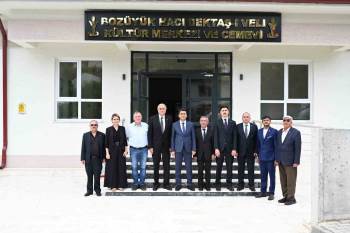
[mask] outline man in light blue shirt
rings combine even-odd
[[[127,127],[127,131],[128,143],[130,147],[130,151],[133,181],[132,190],[136,190],[139,188],[144,191],[146,190],[145,180],[146,174],[146,164],[148,152],[147,146],[148,144],[147,136],[148,128],[148,124],[142,122],[142,114],[139,112],[135,112],[133,116],[134,121]],[[138,171],[138,164],[140,164],[140,171]]]

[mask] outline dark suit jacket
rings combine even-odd
[[[91,133],[89,132],[85,132],[87,133],[84,133],[82,141],[81,156],[81,161],[84,160],[85,160],[86,163],[89,163],[91,159]],[[105,157],[105,134],[99,131],[97,131],[96,135],[96,139],[98,144],[99,152],[99,156],[100,160],[103,160]]]
[[[212,156],[214,153],[214,131],[212,127],[208,126],[207,129],[205,138],[203,139],[201,126],[196,129],[196,144],[197,148],[196,151],[196,155],[198,159],[203,159],[203,157],[207,160],[211,158],[211,154]]]
[[[215,124],[214,143],[214,148],[223,151],[225,148],[227,152],[230,152],[237,149],[237,129],[236,122],[231,119],[228,120],[228,125],[226,130],[222,119],[220,117]]]
[[[276,155],[276,161],[280,162],[282,165],[289,166],[293,165],[293,163],[300,164],[301,146],[301,136],[300,131],[294,128],[290,128],[287,134],[283,143],[282,142],[282,135],[283,129],[279,130],[275,141]]]
[[[115,144],[116,135],[119,134],[119,146],[122,152],[126,151],[125,150],[125,147],[128,146],[126,135],[126,131],[124,126],[118,126],[118,130],[117,134],[113,126],[109,126],[111,127],[106,128],[106,133],[105,148],[108,148],[110,154],[115,152],[118,148]]]
[[[148,148],[153,148],[155,154],[161,153],[162,149],[165,150],[169,150],[169,149],[171,145],[171,135],[172,123],[172,119],[169,115],[164,117],[165,128],[163,133],[162,134],[160,120],[159,121],[159,116],[158,114],[153,116],[149,119],[148,126]]]
[[[181,129],[180,122],[181,121],[177,121],[173,123],[172,127],[171,148],[172,150],[176,152],[180,152],[184,151],[187,152],[196,151],[195,130],[193,125],[191,121],[186,121],[186,132],[183,133]]]
[[[275,140],[277,136],[278,132],[276,129],[269,127],[269,128],[264,139],[263,134],[263,128],[259,129],[258,132],[257,149],[260,161],[274,161],[275,159]]]
[[[254,156],[254,153],[257,153],[257,135],[258,129],[256,125],[251,123],[249,123],[250,125],[250,129],[248,137],[246,139],[245,133],[244,135],[243,123],[237,124],[238,136],[237,151],[240,156]]]

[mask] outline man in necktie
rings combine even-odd
[[[236,155],[237,141],[237,129],[235,121],[229,118],[229,110],[228,106],[221,106],[219,112],[220,110],[220,117],[215,124],[214,143],[215,153],[217,166],[216,171],[216,183],[215,181],[216,190],[219,191],[221,190],[221,177],[223,164],[224,160],[226,164],[227,173],[226,177],[227,187],[232,192],[234,189],[232,182],[232,167],[234,159]]]
[[[192,159],[194,155],[196,150],[196,146],[195,131],[192,122],[186,120],[187,118],[187,112],[185,108],[180,109],[178,114],[179,120],[173,123],[172,128],[171,144],[172,156],[175,156],[175,165],[176,185],[175,190],[178,191],[181,189],[181,172],[182,162],[185,162],[187,182],[187,188],[192,191],[194,191],[194,188],[192,184]]]
[[[251,119],[250,113],[246,112],[242,114],[242,120],[243,122],[237,125],[238,131],[238,146],[237,150],[238,154],[237,161],[238,159],[238,185],[237,190],[239,191],[244,189],[244,176],[245,166],[247,163],[249,186],[250,191],[255,191],[254,176],[255,159],[257,155],[257,135],[258,129],[256,125],[252,123],[250,123]]]
[[[201,192],[205,188],[209,192],[211,188],[210,186],[211,170],[211,161],[214,156],[214,132],[212,127],[208,126],[209,120],[207,116],[201,116],[200,121],[200,127],[196,129],[196,147],[197,145],[196,154],[198,166],[198,187]],[[205,170],[205,184],[204,186],[203,179],[203,170]]]
[[[166,115],[167,108],[165,104],[160,103],[157,108],[158,114],[153,116],[149,118],[148,139],[148,146],[150,154],[152,154],[154,170],[154,178],[153,191],[155,191],[160,187],[159,180],[159,169],[160,161],[164,162],[163,163],[164,174],[163,177],[163,187],[168,190],[172,190],[172,189],[169,183],[170,173],[170,154],[171,138],[172,120],[171,116]]]
[[[273,200],[275,191],[275,167],[274,163],[275,159],[275,139],[277,135],[278,131],[270,126],[271,122],[271,116],[265,116],[262,118],[263,128],[258,130],[257,145],[258,159],[260,167],[261,181],[261,192],[255,196],[258,198],[267,197],[267,187],[268,175],[270,180],[268,200]]]

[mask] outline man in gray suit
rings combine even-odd
[[[292,127],[293,118],[290,116],[284,116],[283,119],[283,128],[278,132],[275,144],[276,160],[275,164],[279,166],[281,189],[282,187],[283,198],[279,200],[279,203],[283,203],[286,205],[292,205],[296,203],[295,195],[295,191],[297,175],[297,168],[300,164],[301,146],[301,136],[300,131]]]

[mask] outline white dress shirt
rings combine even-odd
[[[143,122],[142,121],[140,125],[137,125],[133,122],[128,126],[126,131],[128,139],[129,145],[132,147],[139,148],[146,147],[148,143],[147,134],[148,128],[148,124]]]
[[[270,128],[263,128],[263,138],[265,139],[267,133],[269,129]]]
[[[245,134],[245,128],[247,124],[247,134],[246,134],[248,137],[250,130],[250,123],[245,124],[247,123],[243,123],[243,131]]]
[[[163,117],[163,125],[165,131],[166,125],[165,118],[165,114],[164,116],[158,115],[159,117],[159,122],[161,126],[161,120]]]
[[[207,128],[208,127],[204,128],[201,128],[202,139],[203,138],[204,140],[204,134],[203,130],[205,130],[205,134],[207,134],[208,133]]]
[[[286,137],[288,133],[290,128],[287,129],[282,131],[282,133],[281,137],[282,143],[284,142],[285,138]]]
[[[186,132],[186,121],[181,121],[180,119],[180,126],[181,130],[183,133]]]

